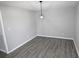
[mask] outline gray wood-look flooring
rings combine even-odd
[[[7,58],[77,58],[78,56],[74,45],[73,40],[68,40],[55,38],[41,37],[40,38],[39,36],[35,38],[24,45],[18,49],[11,53],[7,55],[7,54],[0,52],[0,57]]]

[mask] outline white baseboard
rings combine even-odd
[[[6,53],[6,51],[1,49],[0,50],[1,51],[3,52]]]
[[[73,40],[73,38],[61,37],[56,36],[52,36],[42,35],[36,35],[38,36],[49,37],[53,38],[57,38],[64,39]]]
[[[37,36],[34,36],[32,37],[18,46],[15,48],[7,52],[8,55],[10,53],[22,46],[26,43],[30,41],[31,40]]]
[[[74,46],[75,44],[76,51],[79,57],[79,51],[77,46],[75,40],[73,40],[74,42]]]
[[[55,36],[51,36],[41,35],[38,35],[34,36],[28,40],[24,42],[15,48],[7,52],[8,55],[10,53],[22,46],[26,43],[28,42],[37,36],[41,36],[46,37],[56,38],[67,39],[72,40],[72,38],[60,37]]]

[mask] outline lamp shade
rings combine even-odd
[[[42,19],[45,17],[41,16],[39,17]]]

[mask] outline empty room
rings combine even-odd
[[[78,58],[79,56],[79,1],[0,1],[0,58]]]

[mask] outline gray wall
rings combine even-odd
[[[75,36],[74,41],[77,52],[78,52],[78,57],[79,55],[79,2],[76,9],[76,20],[75,24],[76,22],[75,30],[76,28],[75,32]]]
[[[55,8],[52,7],[47,10],[43,11],[44,16],[45,16],[44,20],[40,20],[40,17],[39,16],[41,15],[38,13],[36,14],[39,14],[39,15],[37,15],[37,20],[38,24],[37,31],[38,35],[50,36],[54,37],[52,36],[59,37],[72,38],[74,37],[74,33],[75,29],[74,30],[75,25],[74,27],[75,21],[75,14],[76,14],[75,10],[75,6],[70,6],[66,7],[55,7],[57,8],[53,7]]]
[[[29,11],[25,9],[22,9],[14,7],[2,6],[0,7],[1,9],[3,20],[4,27],[6,36],[7,43],[8,47],[8,51],[10,51],[20,45],[26,41],[30,40],[30,39],[36,35],[36,24],[34,14],[36,13],[33,11]]]

